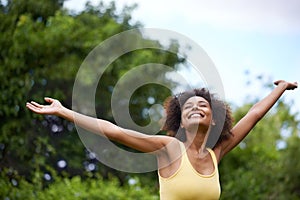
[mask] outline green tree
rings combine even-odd
[[[33,184],[23,179],[21,179],[18,183],[14,180],[12,181],[15,187],[1,187],[0,196],[4,199],[24,200],[22,199],[31,200],[37,199],[48,200],[58,199],[67,200],[80,200],[84,199],[99,200],[157,200],[159,199],[158,193],[152,191],[154,190],[149,186],[143,186],[143,188],[137,178],[131,180],[131,184],[127,184],[126,186],[120,187],[119,182],[116,178],[110,178],[105,180],[100,176],[94,178],[84,179],[79,176],[75,176],[71,178],[67,178],[55,177],[53,182],[46,188],[42,189],[38,188]],[[5,177],[0,180],[0,186],[10,184],[11,180],[10,180]]]
[[[128,174],[115,171],[97,162],[95,158],[90,158],[88,153],[82,144],[75,130],[74,125],[59,118],[50,116],[42,117],[28,112],[25,107],[26,101],[34,100],[42,102],[45,95],[60,99],[68,107],[72,107],[72,90],[77,71],[84,59],[93,48],[109,37],[126,30],[141,27],[139,23],[131,23],[131,12],[134,7],[125,7],[121,13],[117,13],[114,2],[108,5],[101,3],[95,7],[88,4],[82,12],[75,14],[61,8],[63,1],[56,0],[28,1],[24,0],[16,1],[11,0],[6,4],[1,4],[0,21],[1,34],[0,39],[0,77],[1,81],[0,112],[0,168],[2,175],[11,180],[11,185],[5,185],[0,187],[11,187],[16,182],[22,182],[24,178],[30,183],[34,183],[36,187],[42,188],[52,181],[44,178],[45,173],[52,177],[58,175],[68,176],[85,175],[91,173],[86,167],[90,164],[95,164],[96,168],[93,173],[101,173],[106,179],[112,174],[117,175],[124,185],[128,179]],[[122,75],[137,65],[148,63],[159,63],[174,67],[183,60],[179,58],[177,54],[168,53],[168,49],[172,49],[176,52],[179,48],[176,43],[171,43],[170,46],[164,47],[157,41],[146,39],[140,32],[135,42],[141,41],[155,44],[165,51],[147,49],[135,51],[127,54],[114,61],[102,77],[96,98],[96,109],[99,117],[113,121],[110,106],[110,97],[114,86]],[[161,102],[161,98],[169,95],[170,91],[158,86],[151,87],[146,86],[130,100],[136,104],[130,108],[132,113],[139,113],[143,108],[151,106],[146,100],[143,104],[140,99],[147,99],[147,95],[154,98],[154,103]],[[149,116],[138,116],[134,119],[141,124],[147,123]],[[1,184],[7,184],[10,182],[1,182]]]
[[[243,141],[240,145],[224,158],[220,165],[221,182],[223,190],[222,199],[299,199],[299,182],[297,178],[299,175],[299,161],[296,156],[299,151],[299,122],[297,118],[297,113],[292,113],[291,108],[293,106],[292,102],[286,102],[283,97],[275,106],[256,126]],[[235,121],[239,121],[240,118],[244,116],[249,109],[255,102],[255,100],[250,100],[252,101],[239,108],[234,110],[234,115]],[[264,86],[263,91],[269,88],[268,84],[264,84],[264,78],[259,78]]]

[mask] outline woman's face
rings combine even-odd
[[[212,120],[212,111],[210,106],[207,100],[202,97],[198,96],[194,96],[190,98],[184,103],[184,104],[182,108],[181,123],[181,127],[186,129],[186,130],[190,129],[193,130],[199,126],[206,126],[208,130]]]

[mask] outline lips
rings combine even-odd
[[[188,117],[189,119],[192,118],[203,118],[205,115],[203,113],[199,112],[195,113],[191,113]]]

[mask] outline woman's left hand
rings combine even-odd
[[[292,90],[298,87],[298,83],[296,82],[289,82],[282,80],[278,80],[274,82],[275,85],[286,84],[286,90]]]

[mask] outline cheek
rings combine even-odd
[[[182,111],[180,124],[181,126],[182,127],[185,123],[186,125],[187,115],[186,117],[186,112]]]

